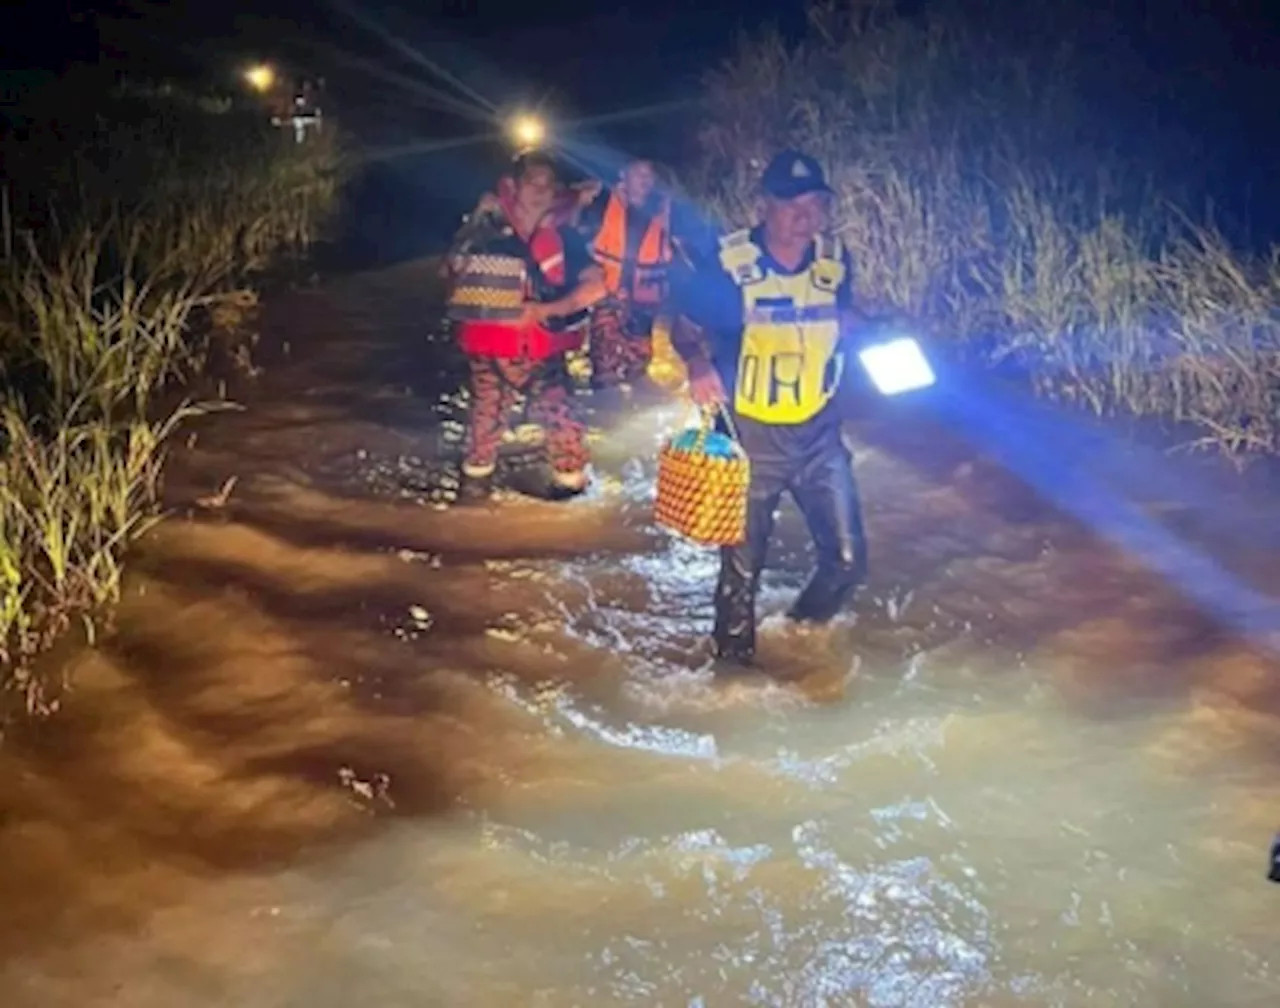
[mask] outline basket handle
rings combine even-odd
[[[706,439],[714,428],[717,417],[722,417],[728,430],[729,436],[740,445],[740,440],[731,416],[724,403],[719,403],[713,406],[699,406],[701,417],[698,436],[695,442],[695,450],[700,453],[704,450]]]

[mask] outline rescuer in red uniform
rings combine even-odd
[[[500,188],[496,210],[487,208],[461,232],[449,257],[454,284],[449,313],[458,323],[458,339],[470,366],[471,414],[463,472],[462,500],[487,499],[509,413],[522,393],[532,417],[544,427],[552,477],[547,496],[558,500],[581,493],[589,482],[585,426],[576,415],[565,355],[582,346],[587,309],[606,295],[602,271],[593,262],[583,240],[553,212],[562,196],[555,161],[537,151],[521,155],[510,175],[512,185]]]

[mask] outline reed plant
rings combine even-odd
[[[0,269],[0,675],[29,712],[47,711],[57,704],[59,684],[38,673],[40,656],[70,629],[94,639],[120,593],[127,547],[158,520],[165,446],[182,422],[210,407],[187,400],[174,407],[174,392],[203,368],[213,328],[256,302],[255,279],[285,256],[305,254],[334,215],[341,181],[341,150],[331,130],[300,144],[252,111],[167,88],[121,87],[98,101],[33,103],[33,111],[3,138],[3,155],[15,224],[12,254]]]
[[[1208,213],[1195,215],[1185,209],[1185,195],[1142,155],[1160,146],[1096,98],[1111,86],[1100,67],[1125,66],[1122,56],[1090,50],[1091,63],[1080,61],[1081,46],[1048,15],[1054,4],[1028,4],[1028,19],[1001,32],[993,21],[941,12],[905,19],[888,3],[848,0],[811,6],[808,36],[796,44],[769,30],[741,37],[734,55],[707,77],[706,118],[692,189],[724,224],[740,226],[753,218],[758,172],[772,152],[792,144],[824,161],[838,195],[836,229],[852,253],[863,303],[908,316],[976,363],[1008,367],[1043,396],[1076,405],[1096,415],[1148,418],[1183,433],[1177,446],[1220,452],[1239,464],[1280,450],[1280,248],[1263,254],[1234,247]],[[1142,81],[1125,77],[1127,93],[1141,94]]]

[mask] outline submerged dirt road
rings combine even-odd
[[[429,266],[413,264],[280,300],[267,319],[278,346],[248,411],[203,421],[194,448],[177,453],[168,485],[179,514],[144,544],[116,636],[72,661],[75,688],[64,714],[0,746],[0,1003],[9,1008],[349,1008],[548,1006],[1237,1006],[1279,1003],[1274,927],[1280,890],[1264,881],[1267,850],[1280,821],[1280,681],[1272,658],[1208,612],[1252,591],[1262,626],[1278,553],[1267,508],[1184,463],[1091,451],[1094,519],[1177,574],[1191,557],[1218,564],[1169,583],[966,448],[962,430],[868,419],[854,426],[875,574],[850,617],[828,632],[799,634],[769,623],[760,678],[716,684],[704,650],[715,556],[664,537],[648,521],[655,445],[681,410],[647,407],[610,423],[597,447],[605,481],[589,499],[561,506],[511,498],[491,510],[438,509],[440,418],[419,362],[429,325]],[[789,511],[763,604],[781,610],[806,569],[804,531]],[[237,476],[224,506],[196,505]],[[1122,496],[1143,490],[1142,510],[1124,516]]]

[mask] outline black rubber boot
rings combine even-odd
[[[568,473],[554,472],[548,484],[545,494],[546,499],[552,501],[565,501],[579,496],[586,491],[589,485],[589,479],[585,471]]]
[[[805,468],[792,488],[792,494],[804,517],[814,543],[817,562],[811,577],[787,615],[791,621],[819,625],[827,623],[841,611],[865,578],[867,569],[867,551],[858,492],[849,454],[843,443],[837,442]]]
[[[752,470],[748,504],[746,538],[741,544],[722,548],[720,572],[714,598],[715,620],[713,642],[716,655],[725,662],[740,667],[750,667],[754,662],[756,647],[756,603],[761,572],[765,562],[775,514],[784,486],[784,473],[779,467],[766,464]]]
[[[714,643],[713,652],[716,671],[729,675],[744,674],[755,670],[755,654],[754,645],[747,646],[743,641],[734,640],[722,643],[718,641]]]
[[[477,505],[484,504],[490,501],[494,489],[492,472],[486,475],[477,476],[469,475],[464,471],[458,493],[457,502],[461,505]]]

